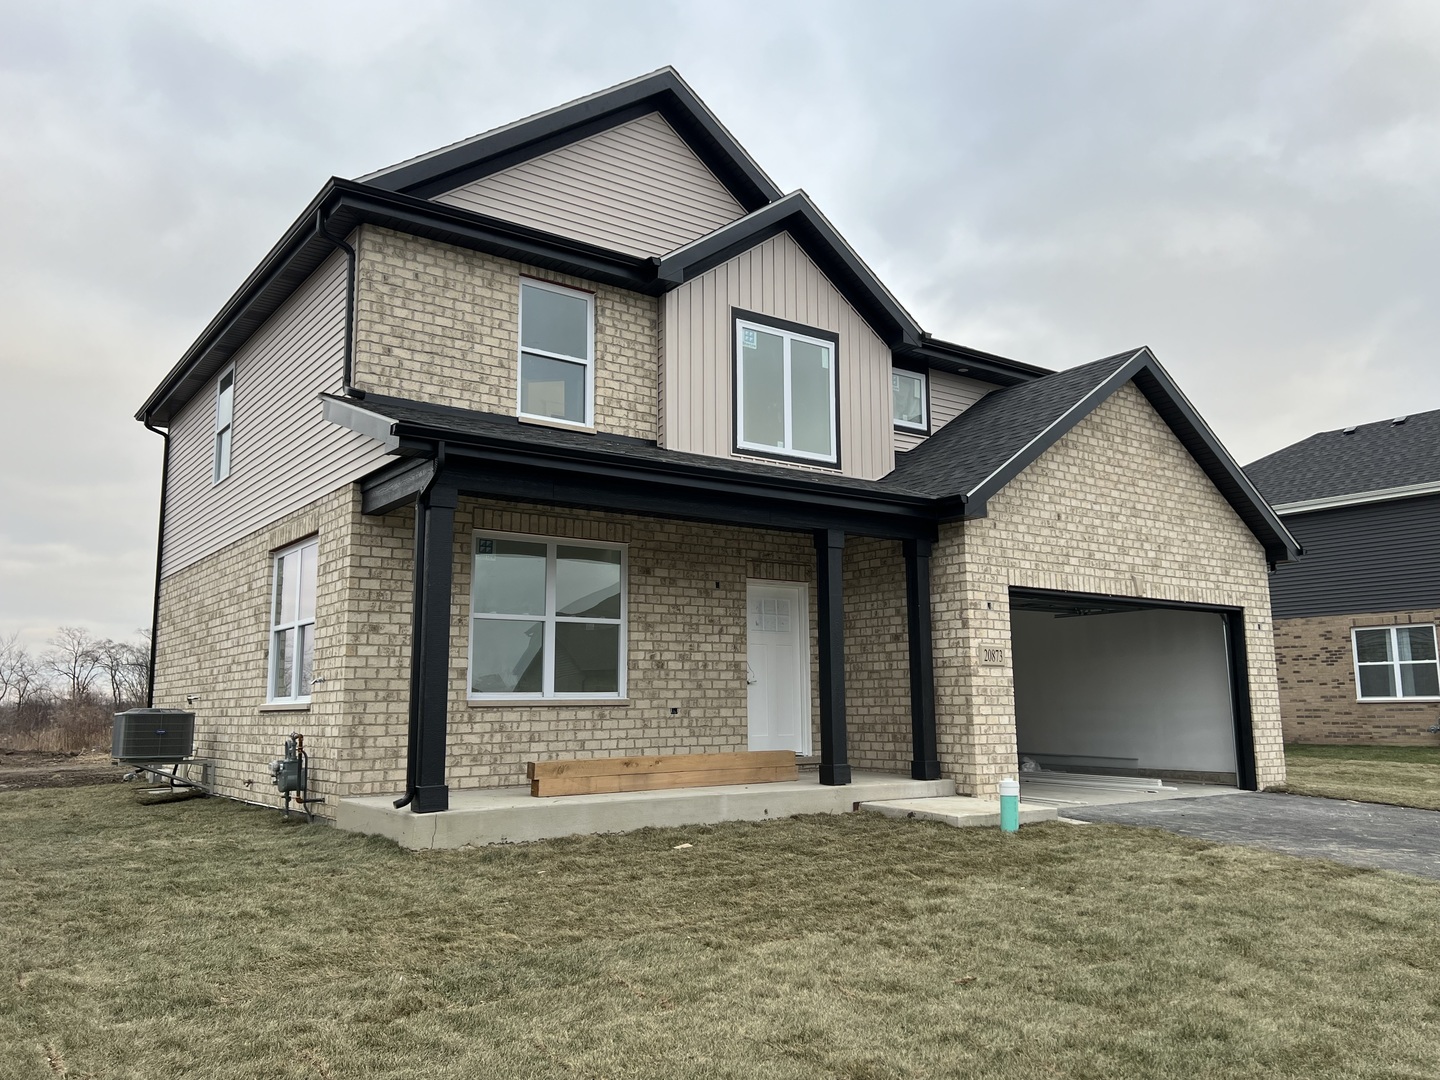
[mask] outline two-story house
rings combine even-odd
[[[920,327],[802,191],[782,193],[672,69],[665,70],[351,181],[331,179],[146,401],[138,418],[166,435],[153,703],[196,710],[198,747],[221,794],[258,799],[284,732],[305,731],[323,814],[350,797],[400,794],[411,812],[445,811],[451,790],[518,785],[530,760],[778,748],[817,759],[820,785],[846,785],[854,768],[954,780],[962,793],[991,794],[1025,752],[1054,767],[1222,779],[1256,788],[1284,778],[1266,570],[1298,553],[1294,541],[1146,347],[1055,373],[933,338]]]
[[[1305,559],[1277,571],[1272,580],[1272,602],[1284,733],[1288,742],[1385,742],[1434,746],[1440,722],[1440,654],[1437,650],[1437,627],[1440,623],[1440,409],[1318,433],[1252,463],[1245,470],[1305,548]]]

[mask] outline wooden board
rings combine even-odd
[[[787,751],[758,752],[538,762],[528,763],[532,796],[539,797],[668,789],[739,784],[779,782],[797,779],[798,770],[793,752]]]

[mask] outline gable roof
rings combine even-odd
[[[1247,465],[1245,472],[1270,501],[1285,510],[1295,512],[1430,493],[1440,490],[1440,409],[1399,418],[1318,433]]]
[[[905,489],[925,491],[937,497],[963,501],[963,517],[984,516],[987,501],[1126,383],[1132,380],[1260,542],[1272,562],[1290,561],[1299,556],[1301,548],[1149,350],[1143,347],[989,393],[913,450],[897,457],[897,467],[884,480]]]
[[[368,185],[421,198],[430,198],[657,110],[748,212],[781,197],[781,191],[675,71],[668,66],[638,78],[357,178]]]

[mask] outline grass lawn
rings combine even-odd
[[[673,830],[424,855],[215,799],[143,807],[130,786],[0,794],[0,1076],[9,1077],[647,1077],[883,1078],[1426,1077],[1440,1076],[1440,884],[1112,826],[1027,826],[1018,836],[856,815]]]
[[[1440,747],[1350,746],[1291,744],[1285,748],[1287,777],[1286,790],[1298,794],[1390,804],[1440,810]]]

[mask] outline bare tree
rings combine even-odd
[[[0,707],[5,704],[22,680],[28,684],[28,679],[24,674],[32,664],[29,658],[27,650],[20,644],[18,631],[7,637],[0,638]]]
[[[41,666],[56,677],[69,702],[81,703],[89,699],[92,685],[100,670],[99,644],[85,628],[62,626],[50,641],[51,648],[41,658]]]
[[[116,711],[143,703],[147,693],[149,661],[148,632],[141,631],[141,641],[116,641],[108,639],[95,642],[93,646],[98,668],[105,677],[110,689],[111,704]]]

